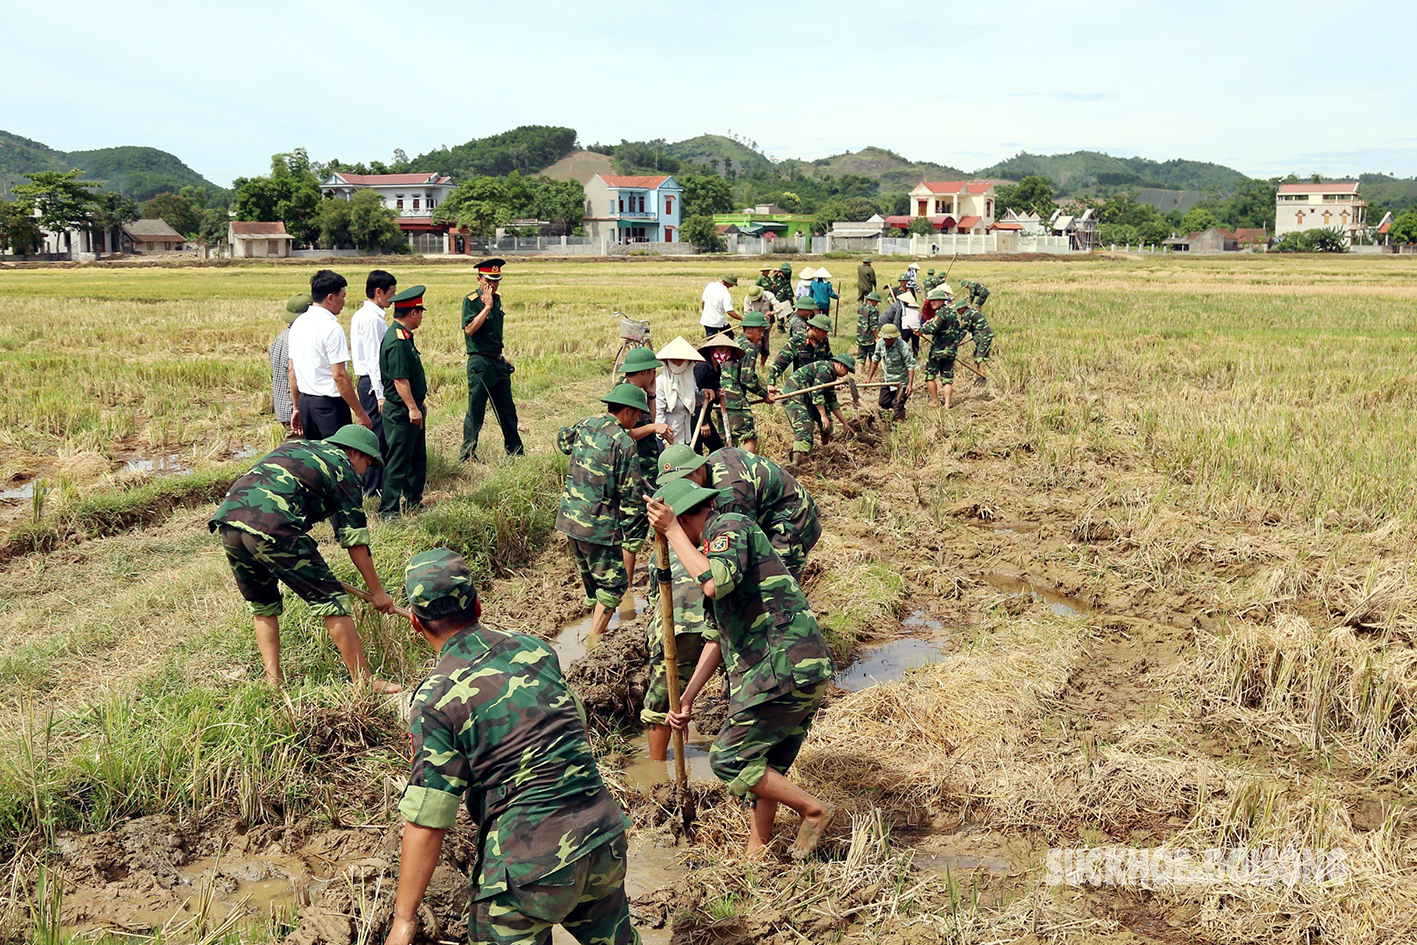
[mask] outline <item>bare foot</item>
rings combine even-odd
[[[825,830],[833,819],[837,809],[832,805],[824,802],[822,814],[815,817],[804,817],[796,839],[791,849],[792,860],[803,860],[815,850]]]
[[[380,678],[370,676],[369,683],[373,691],[386,694],[396,694],[402,692],[402,685],[388,681]]]

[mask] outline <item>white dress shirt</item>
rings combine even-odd
[[[306,312],[297,317],[290,329],[288,342],[289,356],[294,365],[298,388],[301,394],[332,397],[341,396],[332,374],[331,365],[349,361],[349,351],[344,331],[334,314],[317,304],[312,304]]]
[[[703,306],[700,322],[704,327],[725,328],[729,326],[728,312],[735,310],[730,290],[722,281],[716,280],[707,284],[702,295]]]
[[[352,318],[350,332],[351,359],[355,376],[368,376],[376,400],[384,401],[384,392],[379,365],[379,353],[384,334],[387,328],[384,311],[371,300],[366,300]]]

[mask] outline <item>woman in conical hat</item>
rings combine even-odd
[[[655,354],[665,367],[656,380],[655,421],[669,426],[675,443],[689,443],[692,438],[694,421],[697,414],[698,389],[694,379],[693,365],[706,360],[693,345],[680,335]]]

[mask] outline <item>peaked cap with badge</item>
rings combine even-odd
[[[397,315],[400,311],[406,312],[416,309],[424,309],[423,296],[426,290],[424,285],[414,285],[393,295],[389,301],[393,306]]]
[[[475,267],[478,275],[491,281],[499,281],[502,277],[502,267],[506,265],[506,260],[498,257],[493,257],[478,262]]]

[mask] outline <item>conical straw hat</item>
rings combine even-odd
[[[693,345],[680,335],[655,354],[661,360],[677,359],[675,360],[701,361],[706,360]]]

